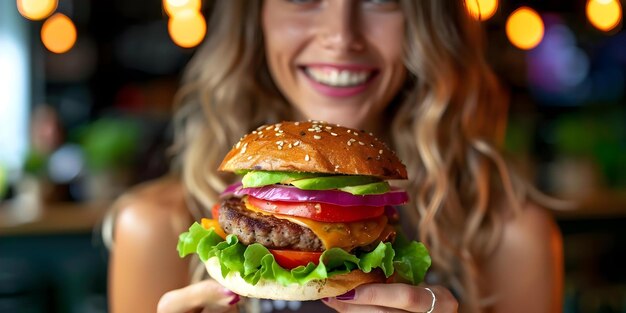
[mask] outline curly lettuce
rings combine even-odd
[[[180,234],[177,249],[181,258],[195,252],[204,263],[212,257],[217,257],[221,266],[221,273],[225,277],[232,271],[238,272],[246,282],[256,285],[261,278],[279,283],[283,285],[296,284],[304,284],[313,280],[321,280],[357,269],[367,273],[377,268],[381,269],[387,278],[397,272],[398,277],[408,283],[416,285],[423,281],[426,272],[430,266],[431,260],[427,250],[423,244],[413,241],[409,241],[400,236],[394,244],[381,242],[374,250],[356,255],[351,254],[340,248],[332,248],[323,252],[317,265],[311,262],[305,266],[299,266],[293,269],[285,269],[278,264],[269,250],[260,244],[256,243],[246,246],[239,242],[237,237],[231,234],[224,239],[217,235],[213,229],[206,229],[198,223],[193,223],[188,232]]]

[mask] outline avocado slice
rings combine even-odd
[[[350,186],[339,188],[339,190],[350,193],[354,195],[361,195],[382,194],[387,192],[391,189],[387,181],[381,181],[380,182],[376,182],[368,184],[354,186]]]
[[[372,176],[361,176],[357,175],[349,176],[344,175],[342,176],[331,176],[307,178],[295,180],[290,183],[301,190],[326,190],[337,189],[349,186],[354,186],[367,184],[376,182],[380,182],[380,179]]]
[[[315,173],[295,172],[267,171],[249,171],[243,176],[242,181],[243,187],[247,188],[250,187],[258,187],[280,183],[281,184],[288,184],[295,180],[300,179],[314,177],[320,175]]]

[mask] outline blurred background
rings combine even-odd
[[[183,68],[207,32],[206,19],[211,2],[198,0],[109,0],[1,0],[0,5],[0,312],[107,312],[106,293],[107,252],[100,235],[101,220],[112,200],[129,186],[160,176],[167,170],[172,102]],[[488,58],[511,95],[510,118],[505,147],[508,155],[543,191],[577,202],[579,210],[554,212],[564,235],[566,272],[565,312],[626,312],[626,67],[626,34],[622,29],[623,4],[618,0],[469,0],[468,12],[482,21],[488,35]]]

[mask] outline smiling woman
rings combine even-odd
[[[351,127],[366,128],[379,134],[376,120],[385,110],[406,80],[403,44],[405,36],[405,26],[404,15],[398,1],[365,1],[356,7],[354,1],[267,1],[262,12],[262,27],[265,34],[265,45],[268,66],[278,87],[297,110],[296,116],[301,118],[314,116],[318,119]]]
[[[207,38],[188,66],[177,100],[175,160],[173,178],[144,185],[119,201],[111,273],[112,309],[117,312],[153,312],[157,307],[161,313],[183,312],[204,307],[213,312],[233,311],[240,297],[207,277],[202,262],[181,260],[174,249],[178,237],[195,220],[210,216],[210,210],[234,177],[218,172],[219,163],[231,149],[237,150],[245,170],[272,170],[279,162],[268,152],[256,153],[240,139],[246,132],[265,139],[267,150],[282,151],[298,141],[285,142],[282,132],[258,129],[259,125],[295,120],[320,120],[353,128],[344,142],[327,142],[323,138],[334,136],[325,126],[301,131],[330,149],[371,148],[361,137],[371,132],[393,149],[406,165],[408,202],[399,211],[406,232],[428,246],[433,265],[425,285],[415,286],[402,283],[365,285],[322,302],[325,306],[341,312],[389,311],[394,312],[560,312],[561,273],[559,233],[549,215],[537,205],[534,190],[510,168],[499,151],[507,115],[507,102],[484,57],[482,31],[461,0],[224,0],[215,2]],[[310,207],[284,207],[265,199],[253,206],[257,212],[247,212],[240,206],[231,210],[219,210],[220,224],[251,230],[260,225],[249,219],[265,209],[313,215]],[[204,251],[236,246],[238,240],[263,239],[254,231],[242,231],[223,244],[220,235],[204,237],[217,244]],[[291,152],[304,165],[322,160],[309,153]],[[310,234],[317,224],[304,222],[293,228],[295,234]],[[320,302],[300,305],[301,311],[320,312]],[[192,244],[205,232],[200,225],[187,237]],[[279,235],[272,223],[263,218],[264,231]],[[306,256],[280,255],[276,259],[307,260]],[[271,184],[283,183],[282,178],[265,173]],[[383,148],[371,149],[370,160],[376,160]],[[328,162],[324,173],[334,173],[336,163]],[[351,163],[355,169],[369,160]],[[330,153],[327,160],[346,154]],[[336,190],[352,197],[351,190]],[[386,177],[385,166],[380,166],[381,176]],[[331,219],[351,219],[347,214]],[[366,212],[380,215],[380,208]],[[252,164],[266,157],[265,163]]]

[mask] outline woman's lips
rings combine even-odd
[[[372,67],[359,65],[339,65],[317,64],[302,66],[300,68],[307,80],[315,90],[324,95],[331,97],[347,97],[356,95],[365,91],[374,78],[378,75],[378,70]]]

